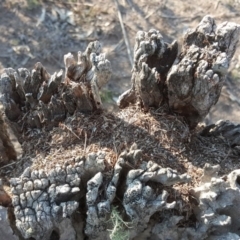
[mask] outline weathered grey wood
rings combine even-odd
[[[41,122],[45,123],[49,123],[51,120],[51,112],[49,108],[48,104],[43,103],[40,99],[39,103],[42,114],[41,117]]]
[[[75,125],[72,116],[66,123],[73,123],[72,129],[67,127],[70,132],[80,139],[82,133],[76,134],[74,127],[85,134],[84,148],[72,141],[64,152],[65,144],[70,137],[51,145],[61,129],[37,136],[50,136],[50,151],[46,151],[44,143],[35,137],[33,142],[39,147],[32,149],[26,141],[34,138],[24,137],[26,152],[22,160],[24,171],[19,177],[20,165],[14,175],[18,177],[10,179],[12,202],[15,217],[11,224],[22,233],[21,239],[52,239],[52,231],[59,232],[59,239],[97,239],[101,240],[116,239],[122,236],[127,239],[232,239],[239,239],[240,189],[240,170],[235,170],[228,175],[218,177],[219,166],[204,165],[202,183],[198,184],[201,173],[199,161],[202,157],[202,149],[212,154],[220,149],[223,145],[218,146],[218,141],[208,142],[209,146],[196,145],[194,139],[185,123],[175,124],[178,118],[166,116],[155,119],[140,114],[140,119],[124,117],[131,115],[133,109],[128,109],[115,117],[107,114],[99,118],[90,118],[80,119],[82,126]],[[170,107],[175,111],[185,116],[192,127],[206,114],[202,108],[196,108],[193,104],[198,100],[201,107],[210,103],[208,90],[216,87],[216,94],[220,93],[219,86],[234,51],[230,39],[227,46],[223,44],[236,33],[230,32],[231,27],[219,32],[220,37],[210,29],[209,41],[220,41],[216,46],[204,43],[205,33],[209,26],[209,21],[213,25],[211,18],[206,18],[197,30],[187,35],[182,53],[170,72],[167,83],[165,79],[177,53],[177,43],[166,45],[156,30],[138,36],[135,51],[135,65],[133,70],[132,87],[121,98],[123,106],[138,102],[146,110],[150,107],[157,107],[169,99]],[[20,112],[15,117],[22,126],[39,128],[53,126],[64,120],[67,116],[76,112],[92,111],[101,106],[99,90],[110,78],[110,65],[103,55],[99,55],[97,43],[92,43],[80,57],[83,63],[76,62],[70,53],[65,58],[67,77],[66,81],[62,81],[62,72],[49,76],[39,62],[31,75],[26,69],[17,70],[9,69],[0,80],[1,87],[0,98],[5,105],[5,112],[12,110],[14,105]],[[232,146],[239,145],[239,126],[223,122],[205,129],[205,134],[228,138]],[[3,149],[15,154],[9,134],[1,135],[7,128],[1,124],[0,114],[0,154],[2,143]],[[229,158],[230,166],[238,166],[233,164],[230,152],[211,162],[224,160],[223,167]],[[138,141],[138,137],[143,148],[139,149],[135,143],[129,150],[130,141]],[[115,218],[122,223],[120,227],[114,219],[115,206],[119,209]],[[72,228],[72,234],[61,234],[65,228]],[[182,173],[170,168],[168,164],[176,166]],[[76,236],[73,224],[82,234]],[[24,168],[29,164],[28,157],[34,165],[30,167]],[[81,213],[81,221],[73,215]],[[185,143],[176,146],[176,139]],[[187,171],[193,176],[192,181],[189,175],[182,171]],[[117,135],[108,134],[112,131],[117,131]],[[178,110],[185,103],[183,112]],[[157,119],[164,121],[158,126]],[[64,156],[59,160],[59,151]],[[93,126],[99,127],[95,133]],[[198,157],[194,158],[194,153],[199,153]],[[179,186],[190,181],[189,185]],[[210,80],[217,81],[211,85]],[[96,153],[96,149],[104,150]],[[135,111],[134,116],[140,112]],[[103,126],[102,121],[107,121]]]
[[[178,49],[178,45],[175,40],[171,45],[163,41],[163,38],[159,31],[153,29],[148,32],[141,31],[137,33],[135,45],[134,50],[134,67],[132,71],[132,85],[131,89],[122,94],[119,98],[118,104],[120,108],[123,108],[129,105],[129,104],[139,102],[144,108],[146,110],[150,107],[156,107],[160,106],[164,99],[165,85],[166,77],[167,73],[171,67],[177,56]]]
[[[51,112],[52,118],[53,121],[58,122],[63,121],[66,117],[66,110],[64,104],[62,100],[58,100],[54,95],[53,97],[52,95],[51,100],[49,104],[49,108]]]
[[[164,42],[160,33],[156,30],[151,30],[148,32],[137,32],[136,41],[134,51],[134,67],[132,73],[132,87],[119,97],[118,104],[121,109],[131,104],[139,103],[146,111],[150,107],[158,107],[166,101],[169,105],[170,109],[174,112],[179,114],[185,116],[186,120],[192,128],[196,126],[206,116],[210,109],[218,100],[231,59],[235,51],[239,36],[240,30],[240,26],[234,23],[226,22],[216,26],[214,18],[206,15],[195,29],[187,32],[184,38],[183,49],[176,60],[178,48],[176,40],[170,45]]]
[[[64,57],[64,61],[66,72],[66,77],[73,81],[78,81],[76,82],[82,81],[86,81],[86,75],[91,68],[92,68],[92,64],[93,62],[91,58],[91,54],[94,53],[99,55],[101,51],[101,46],[100,42],[96,41],[92,42],[91,41],[84,52],[79,51],[78,54],[78,62],[76,62],[72,54],[70,53],[66,54]]]
[[[177,62],[172,68],[168,75],[167,80],[169,107],[174,111],[186,117],[187,120],[191,127],[195,127],[207,114],[212,106],[217,103],[231,59],[235,51],[240,32],[240,26],[234,23],[226,22],[217,26],[214,19],[209,16],[205,16],[196,29],[186,33],[182,50],[178,58]]]
[[[87,48],[85,52],[78,52],[78,62],[75,62],[72,54],[68,54],[64,56],[64,61],[66,68],[66,75],[67,81],[83,82],[88,89],[82,89],[83,94],[91,94],[86,98],[89,99],[86,103],[82,102],[86,100],[81,99],[81,104],[79,104],[84,106],[85,110],[90,111],[95,108],[101,108],[102,103],[100,98],[99,91],[103,85],[104,85],[109,81],[111,74],[111,67],[110,62],[106,59],[104,54],[100,54],[101,48],[100,42],[96,41],[90,43]],[[92,96],[94,101],[91,105],[89,109],[85,108],[89,105],[88,101],[91,99],[90,95]]]
[[[10,120],[17,120],[21,114],[21,112],[17,103],[16,104],[17,99],[16,94],[16,88],[15,81],[5,73],[4,72],[1,76],[0,81],[0,101],[3,105],[5,109],[5,112],[7,116]]]
[[[15,70],[11,68],[7,68],[6,70],[5,68],[5,73],[11,78],[12,86],[12,90],[15,95],[14,101],[19,103],[22,104],[25,100],[25,95],[23,87],[23,83],[21,77],[19,75],[18,71]]]
[[[44,82],[48,82],[50,78],[50,75],[39,61],[38,63],[36,63],[33,70],[32,69],[31,78],[31,87],[30,91],[32,94],[34,99],[37,99],[38,94],[39,90],[39,89]]]
[[[77,111],[81,111],[80,110],[84,112],[92,111],[93,110],[95,105],[92,103],[94,103],[90,97],[89,88],[88,86],[83,83],[78,83],[80,84],[73,84],[72,89],[73,95],[76,99],[76,107]]]
[[[224,82],[226,73],[237,44],[240,28],[238,24],[226,22],[217,27],[212,17],[206,15],[195,30],[188,31],[184,38],[184,44],[181,52],[177,59],[178,45],[176,41],[171,44],[165,43],[159,31],[153,29],[148,32],[138,31],[134,51],[134,64],[132,76],[132,87],[120,96],[118,103],[121,108],[138,103],[145,111],[152,107],[157,108],[167,102],[172,111],[184,116],[191,127],[195,127],[207,114],[218,99]],[[61,71],[50,76],[41,63],[37,63],[31,74],[27,69],[8,69],[0,81],[2,88],[0,97],[5,107],[5,112],[10,119],[16,120],[27,114],[31,127],[43,125],[51,122],[62,121],[68,114],[72,114],[76,111],[88,112],[100,108],[102,104],[99,91],[103,85],[110,79],[111,71],[110,61],[106,60],[104,54],[100,54],[101,48],[100,42],[96,41],[89,44],[86,50],[78,53],[78,62],[70,52],[64,56],[65,70],[65,82],[62,78],[63,72]]]
[[[40,128],[46,125],[53,126],[64,120],[68,114],[72,115],[75,111],[86,112],[92,111],[96,109],[101,108],[102,104],[99,92],[100,88],[109,81],[111,73],[111,67],[110,62],[106,59],[104,54],[100,54],[101,48],[100,42],[96,41],[89,44],[85,52],[78,54],[78,62],[75,61],[72,54],[68,54],[64,56],[64,61],[66,70],[65,81],[63,81],[63,71],[61,70],[57,73],[50,75],[46,70],[41,63],[37,63],[31,73],[27,69],[21,68],[17,70],[10,68],[6,69],[5,73],[1,76],[0,83],[0,102],[2,102],[5,108],[5,112],[9,119],[14,121],[19,120],[24,126],[33,128],[35,127]]]
[[[38,93],[38,97],[37,98],[45,103],[48,103],[50,101],[51,97],[53,94],[57,93],[58,88],[62,81],[63,73],[63,72],[61,69],[57,74],[56,72],[51,76],[50,81],[42,85],[41,86]]]
[[[217,137],[223,137],[228,141],[231,146],[240,146],[240,124],[236,124],[229,121],[220,120],[214,124],[207,126],[202,130],[200,134],[203,136],[208,136],[208,137],[212,136]]]

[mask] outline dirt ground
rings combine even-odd
[[[98,40],[103,44],[103,49],[112,65],[113,73],[110,82],[102,92],[103,101],[110,110],[116,109],[115,101],[119,95],[129,88],[132,67],[131,61],[135,37],[138,30],[147,31],[152,28],[160,30],[165,40],[170,42],[177,38],[181,46],[183,34],[190,28],[195,28],[200,21],[207,13],[215,17],[217,24],[226,21],[233,21],[240,24],[240,0],[209,1],[199,0],[193,6],[192,1],[162,0],[147,1],[141,0],[118,0],[118,7],[115,0],[90,1],[78,0],[55,1],[33,0],[0,0],[0,74],[6,66],[16,68],[23,67],[32,68],[35,63],[39,61],[52,73],[64,67],[63,62],[63,55],[70,52],[76,55],[78,51],[84,51],[89,41]],[[240,44],[231,65],[229,74],[219,101],[206,119],[207,123],[215,122],[220,119],[228,119],[239,123],[240,111]],[[127,49],[119,18],[120,13],[129,44],[129,48]]]

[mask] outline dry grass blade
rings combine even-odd
[[[114,0],[116,7],[117,8],[118,16],[121,27],[124,38],[125,43],[127,48],[128,57],[132,67],[133,67],[133,62],[132,55],[131,51],[130,46],[127,35],[124,25],[122,18],[122,16],[121,12],[119,8],[119,5],[118,0]]]
[[[16,164],[16,162],[12,162],[12,163],[2,166],[0,169],[6,168],[11,166],[15,164]]]
[[[85,130],[85,135],[84,148],[84,154],[86,154],[86,150],[87,142],[87,132]]]
[[[59,125],[61,126],[65,129],[66,129],[76,137],[77,139],[81,140],[78,135],[74,132],[71,130],[73,129],[71,129],[66,125],[62,123]]]

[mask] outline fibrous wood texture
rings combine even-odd
[[[184,38],[184,44],[176,65],[174,65],[168,74],[167,80],[169,107],[175,111],[185,116],[191,126],[194,127],[207,115],[211,107],[218,101],[229,65],[235,51],[238,40],[239,39],[240,27],[236,23],[225,22],[217,26],[214,19],[207,15],[199,24],[195,30],[187,32]]]
[[[16,160],[20,157],[22,153],[22,149],[17,137],[15,134],[17,132],[13,130],[15,130],[16,125],[11,123],[6,117],[4,113],[4,109],[0,102],[0,166],[8,164],[11,160]]]
[[[159,31],[153,29],[148,32],[141,31],[137,33],[135,45],[134,50],[134,67],[132,71],[132,87],[127,91],[120,96],[118,104],[120,108],[123,108],[129,105],[129,104],[139,102],[146,110],[150,107],[156,107],[160,106],[163,102],[164,98],[164,92],[165,84],[167,73],[171,67],[177,56],[178,50],[178,45],[176,41],[171,44],[164,42],[163,38]]]
[[[78,52],[78,62],[75,61],[71,53],[65,55],[64,60],[66,71],[65,80],[62,70],[52,75],[48,73],[41,63],[37,63],[31,73],[27,69],[21,68],[15,70],[11,68],[5,69],[5,73],[0,77],[0,99],[5,109],[5,112],[8,118],[13,121],[19,121],[24,125],[31,128],[40,128],[44,126],[54,126],[59,122],[64,120],[68,114],[72,115],[75,111],[84,112],[90,112],[101,107],[102,103],[99,93],[100,88],[110,80],[111,70],[110,62],[106,59],[104,54],[100,54],[101,48],[100,42],[96,41],[89,44],[85,52]]]
[[[126,108],[115,114],[95,110],[101,108],[101,99],[98,91],[109,80],[111,72],[110,63],[100,51],[101,47],[98,41],[90,43],[84,52],[79,52],[77,62],[71,53],[64,55],[65,70],[50,75],[41,63],[37,63],[31,73],[26,69],[7,69],[0,79],[0,101],[4,108],[4,114],[0,116],[0,129],[3,133],[0,137],[6,150],[13,154],[9,159],[18,157],[4,126],[11,120],[19,127],[24,149],[24,156],[18,165],[6,173],[12,177],[8,181],[14,217],[10,222],[20,239],[50,240],[55,239],[96,239],[100,240],[115,239],[170,239],[174,240],[217,239],[239,239],[240,233],[238,216],[240,205],[240,170],[232,170],[232,165],[227,165],[228,158],[239,157],[239,126],[224,122],[220,122],[205,129],[199,134],[189,129],[201,121],[219,97],[229,63],[234,53],[239,33],[239,25],[232,23],[225,23],[216,27],[213,18],[206,16],[195,30],[187,32],[181,53],[177,59],[178,45],[176,41],[171,44],[165,43],[158,30],[137,33],[134,54],[134,65],[132,79],[132,87],[119,98],[119,107]],[[226,175],[220,178],[217,173],[223,170],[219,165],[206,164],[202,170],[198,160],[208,161],[210,157],[224,165]],[[188,124],[179,115],[183,115]],[[206,150],[208,155],[204,159]]]
[[[151,107],[157,108],[165,103],[169,105],[170,110],[185,117],[190,127],[194,128],[207,114],[213,105],[218,101],[228,68],[236,48],[240,31],[240,26],[234,23],[226,22],[217,26],[214,19],[207,15],[199,24],[196,29],[187,32],[184,38],[184,43],[180,54],[177,58],[178,50],[178,45],[176,41],[170,44],[166,43],[158,30],[151,29],[147,32],[141,31],[137,33],[134,51],[134,66],[132,72],[132,87],[119,97],[118,104],[121,109],[131,104],[139,104],[146,111]],[[100,53],[101,47],[100,42],[96,41],[90,43],[84,52],[78,52],[78,59],[77,63],[71,53],[64,55],[65,71],[65,79],[63,79],[63,70],[50,76],[40,62],[36,64],[31,74],[27,69],[22,68],[15,70],[10,68],[5,71],[0,80],[1,92],[1,101],[5,107],[6,115],[12,120],[18,120],[25,117],[28,126],[40,128],[44,125],[53,125],[65,119],[67,114],[71,115],[76,111],[87,112],[101,108],[102,103],[99,93],[99,89],[108,82],[111,74],[110,62],[105,59],[105,55]]]
[[[217,26],[214,19],[209,16],[205,16],[196,29],[188,31],[184,37],[184,43],[180,55],[177,57],[178,46],[176,41],[171,44],[165,43],[160,33],[156,30],[151,30],[148,32],[138,32],[135,45],[134,54],[134,65],[132,77],[132,87],[120,96],[118,103],[121,109],[132,103],[139,102],[146,111],[150,107],[157,107],[166,102],[167,102],[171,110],[185,117],[187,121],[192,128],[196,126],[206,116],[210,109],[218,100],[225,78],[229,65],[235,51],[239,36],[240,28],[236,23],[225,22]]]

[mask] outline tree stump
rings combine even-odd
[[[13,121],[19,121],[27,127],[34,128],[41,128],[44,126],[54,126],[65,119],[68,114],[72,115],[75,111],[82,112],[90,112],[96,109],[101,109],[102,104],[99,92],[102,86],[109,81],[111,74],[111,66],[109,61],[105,59],[105,55],[100,53],[101,47],[100,42],[96,41],[89,44],[85,52],[78,52],[78,62],[75,61],[73,56],[70,52],[64,56],[64,60],[66,71],[64,78],[62,70],[52,75],[48,73],[41,63],[37,63],[31,73],[27,69],[21,68],[15,70],[11,68],[5,69],[5,73],[0,77],[0,100],[4,106],[5,112],[8,118]]]
[[[184,38],[183,48],[177,60],[177,62],[172,68],[168,74],[167,81],[169,106],[173,111],[185,116],[191,127],[195,127],[199,122],[203,120],[210,110],[212,106],[216,104],[219,98],[229,65],[235,51],[240,32],[240,26],[234,23],[225,22],[217,26],[214,19],[209,16],[205,16],[195,30],[187,32]]]
[[[155,30],[151,30],[148,32],[138,32],[134,50],[134,67],[132,71],[132,87],[119,97],[118,106],[122,108],[137,102],[146,110],[150,107],[158,108],[164,103],[168,103],[170,110],[185,117],[191,128],[194,128],[208,113],[213,105],[218,101],[228,68],[235,51],[240,32],[240,26],[234,23],[229,22],[225,22],[217,26],[214,19],[209,16],[205,16],[195,30],[191,30],[186,33],[181,52],[177,58],[178,45],[176,41],[171,44],[165,43],[159,31]]]

